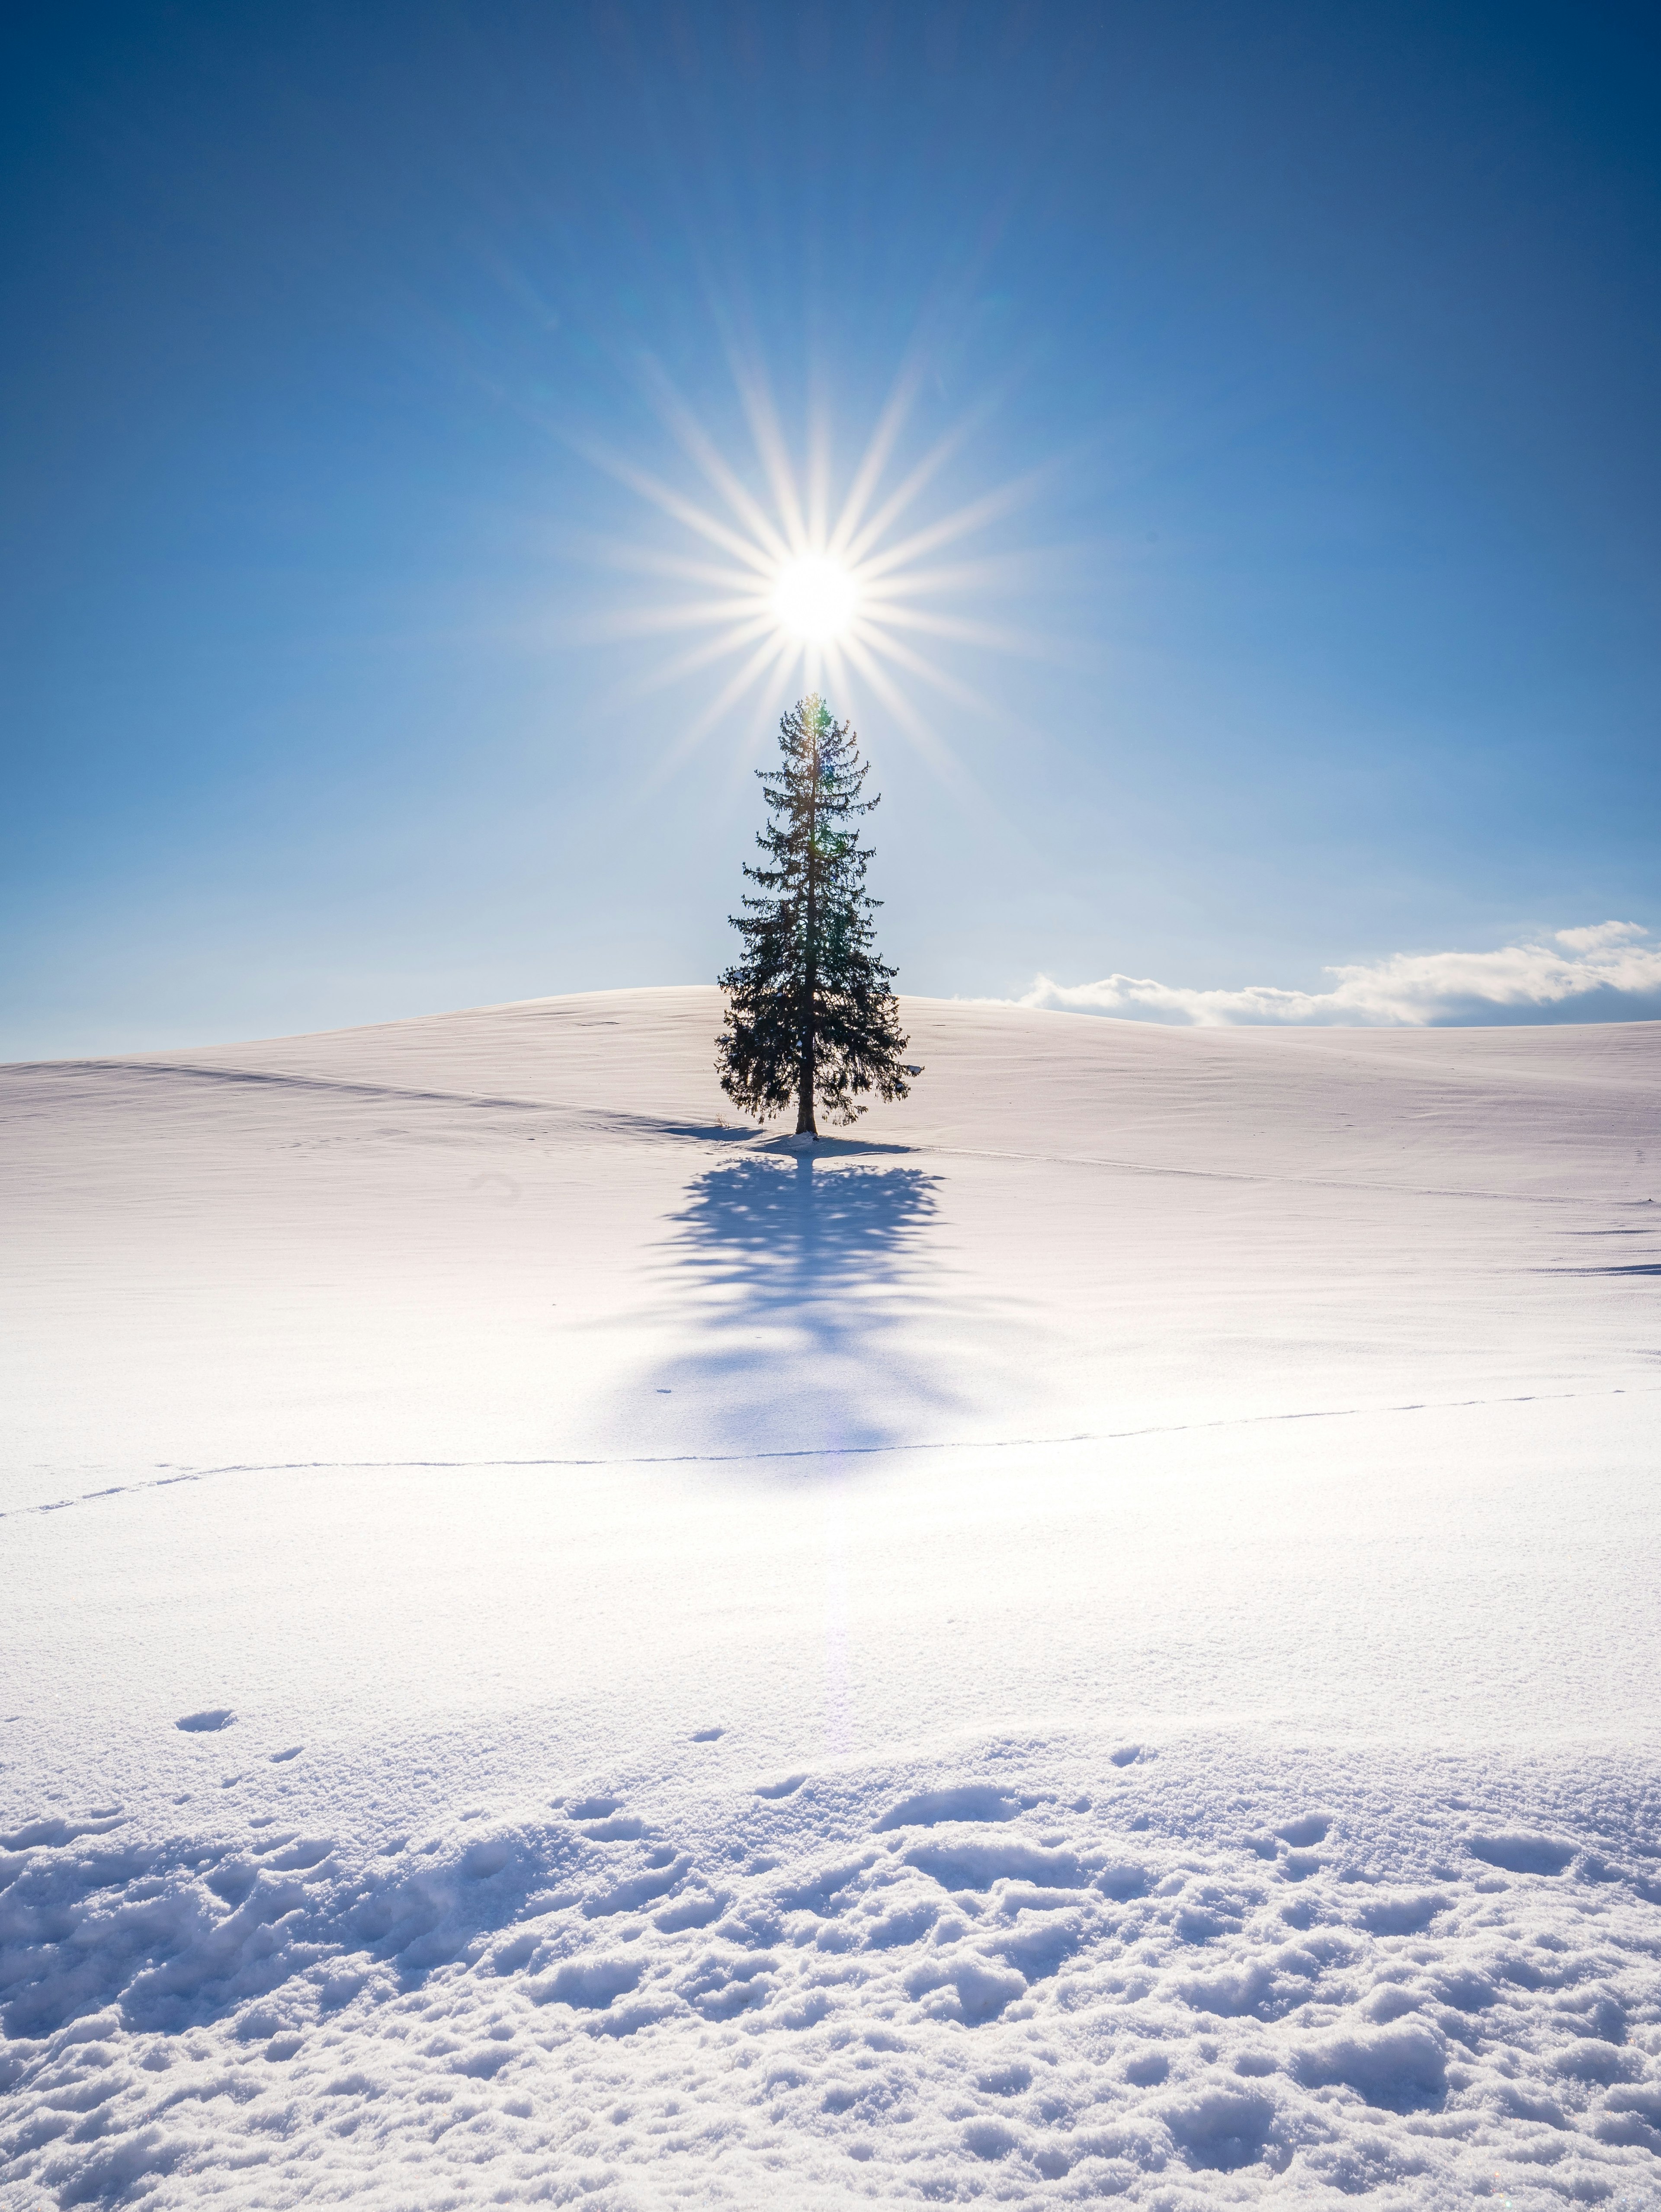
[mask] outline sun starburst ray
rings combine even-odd
[[[939,487],[997,400],[986,397],[946,430],[884,491],[927,379],[921,353],[904,362],[837,501],[834,477],[833,415],[812,379],[799,466],[791,454],[766,374],[733,351],[736,392],[752,447],[751,485],[655,363],[642,372],[642,386],[665,431],[708,490],[700,496],[593,442],[569,441],[709,550],[604,541],[587,549],[604,565],[652,579],[663,591],[654,605],[618,611],[591,631],[618,641],[708,634],[630,673],[626,696],[636,700],[728,664],[715,695],[678,728],[659,763],[666,774],[759,688],[785,678],[853,708],[862,691],[913,741],[937,774],[964,785],[962,767],[913,694],[919,687],[960,715],[986,716],[986,691],[964,681],[928,645],[1045,659],[1062,651],[1058,642],[1008,620],[983,617],[974,603],[1033,588],[1043,563],[1034,553],[950,551],[978,532],[992,531],[1031,502],[1054,477],[1056,464],[1032,470],[930,516]]]
[[[863,517],[916,398],[922,373],[921,360],[914,359],[897,377],[859,463],[826,549],[835,556],[847,561],[856,557],[850,542]]]
[[[756,540],[774,559],[784,557],[788,550],[788,533],[781,534],[761,506],[721,454],[710,436],[659,367],[652,363],[648,385],[648,395],[661,420],[714,489],[723,498],[736,518],[753,532]]]
[[[884,604],[948,592],[976,595],[989,592],[1025,591],[1062,581],[1062,558],[1069,554],[1077,558],[1084,549],[1065,547],[1037,552],[993,555],[946,565],[897,570],[877,579],[862,573],[861,601]]]
[[[782,654],[786,648],[779,647],[770,615],[750,624],[721,632],[705,641],[625,680],[614,695],[617,703],[636,702],[652,696],[707,667],[710,667],[764,640],[771,650],[776,646]]]
[[[844,557],[853,562],[864,562],[870,550],[898,520],[966,442],[975,424],[967,419],[944,434],[910,471],[845,548]]]
[[[630,541],[590,536],[567,540],[569,551],[618,572],[721,586],[735,591],[760,592],[764,587],[764,574],[755,568],[725,565],[706,557],[678,553]]]
[[[816,394],[808,416],[806,509],[807,543],[829,550],[831,456],[830,425],[828,410]]]
[[[770,635],[697,716],[679,732],[673,744],[664,753],[660,764],[660,778],[667,774],[692,751],[714,726],[773,666],[782,671],[794,657],[788,647]]]
[[[886,626],[971,645],[984,645],[1008,654],[1028,658],[1050,658],[1059,649],[1056,641],[1040,634],[1004,625],[941,615],[919,609],[896,607],[873,618]]]
[[[873,655],[858,641],[849,641],[847,656],[871,691],[910,738],[941,781],[962,793],[977,789],[973,779],[928,720],[918,714],[901,687],[893,683]]]
[[[651,503],[671,520],[679,521],[740,559],[751,569],[764,576],[778,556],[765,542],[759,544],[748,538],[657,478],[595,442],[572,441],[573,446],[586,459]]]
[[[756,447],[770,481],[790,552],[799,552],[809,543],[794,477],[770,390],[759,369],[752,368],[739,373],[739,391]]]
[[[631,638],[666,635],[680,629],[706,627],[712,623],[732,624],[752,623],[777,629],[764,596],[722,601],[676,602],[662,606],[611,611],[597,613],[572,626],[575,633],[594,643],[620,641]]]
[[[1048,463],[971,501],[883,552],[872,555],[866,564],[873,578],[916,560],[920,555],[952,543],[1009,514],[1035,498],[1054,476],[1056,464]]]
[[[977,693],[939,667],[925,655],[921,654],[892,636],[884,636],[879,647],[885,659],[926,682],[956,705],[974,713],[980,710],[984,703]]]

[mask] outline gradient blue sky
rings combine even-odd
[[[593,459],[598,444],[708,507],[711,495],[665,417],[672,389],[759,492],[735,374],[765,375],[794,441],[818,396],[844,477],[903,370],[917,382],[891,475],[969,424],[914,511],[922,522],[1031,477],[953,556],[989,565],[935,605],[975,634],[927,648],[970,704],[908,678],[929,744],[857,684],[847,697],[884,793],[873,878],[903,989],[993,995],[1128,973],[1180,988],[1322,990],[1324,965],[1513,945],[1614,917],[1656,929],[1661,649],[1661,86],[1653,10],[1573,5],[667,5],[190,4],[17,11],[4,70],[4,833],[0,1051],[9,1056],[186,1044],[608,985],[712,980],[758,811],[751,770],[794,690],[757,690],[686,745],[735,661],[653,682],[699,633],[629,634],[666,586],[616,558],[688,552],[688,531]]]

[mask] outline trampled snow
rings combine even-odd
[[[1661,2203],[1661,1838],[1655,1456],[1661,1389],[1661,1028],[1210,1033],[909,1000],[916,1093],[806,1154],[738,1121],[713,1079],[713,991],[590,995],[235,1048],[6,1069],[3,1808],[0,1820],[0,2201],[13,2204],[792,2206],[883,2203],[1652,2206]]]

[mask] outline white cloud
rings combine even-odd
[[[1555,932],[1556,941],[1579,951],[1592,951],[1645,937],[1648,933],[1636,923],[1611,921],[1602,924]]]
[[[1093,982],[1068,986],[1041,975],[1018,1002],[1023,1006],[1202,1025],[1283,1024],[1402,1025],[1571,1018],[1594,1020],[1661,1015],[1661,945],[1638,942],[1648,933],[1636,923],[1614,921],[1556,933],[1551,943],[1524,944],[1482,953],[1398,954],[1375,963],[1329,968],[1334,988],[1315,994],[1259,985],[1237,989],[1192,989],[1116,974]]]

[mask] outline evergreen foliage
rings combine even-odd
[[[909,1069],[898,1060],[906,1045],[891,982],[895,972],[875,952],[871,916],[878,903],[863,888],[870,852],[859,843],[856,823],[879,802],[861,798],[867,771],[851,728],[836,721],[816,694],[781,719],[781,764],[758,772],[771,818],[757,840],[769,860],[744,869],[758,892],[743,896],[744,915],[730,917],[744,939],[743,956],[719,978],[727,1002],[716,1063],[723,1089],[741,1109],[764,1117],[798,1102],[797,1133],[816,1135],[815,1102],[838,1124],[851,1124],[865,1109],[865,1093],[890,1101],[907,1097]]]

